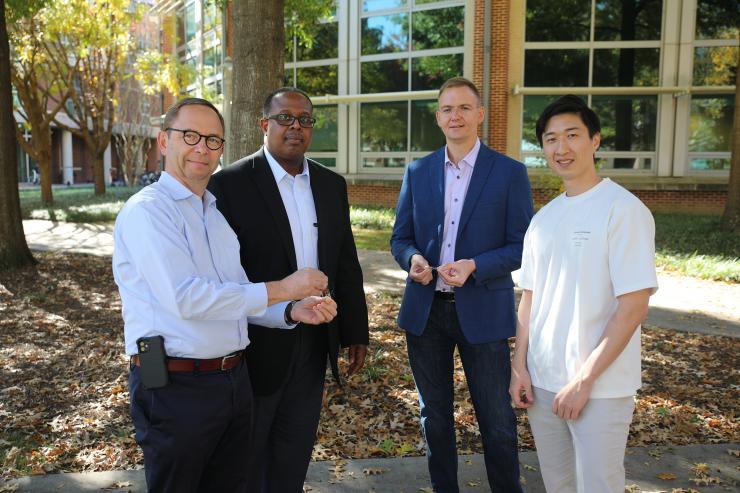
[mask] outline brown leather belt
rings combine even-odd
[[[207,359],[167,358],[167,369],[171,372],[203,372],[220,370],[221,371],[232,369],[240,362],[243,356],[243,351],[239,351],[220,358]],[[130,358],[133,365],[140,366],[139,355],[134,355]]]

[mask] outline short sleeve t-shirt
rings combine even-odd
[[[542,208],[534,217],[525,236],[522,262],[520,286],[533,292],[529,331],[528,368],[534,386],[556,393],[571,381],[599,342],[607,323],[617,309],[617,296],[647,288],[658,289],[655,268],[654,222],[650,211],[632,193],[606,178],[584,193],[571,197],[562,194]],[[590,398],[613,398],[634,395],[641,385],[640,346],[640,326],[623,351],[595,382]]]

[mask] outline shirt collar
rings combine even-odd
[[[195,195],[191,190],[186,187],[170,174],[166,171],[163,171],[160,176],[159,180],[157,182],[160,188],[175,201],[189,199],[190,197],[194,197],[200,201],[200,198]],[[205,189],[202,202],[205,207],[210,207],[215,204],[216,200],[215,196],[211,192]]]
[[[285,170],[276,160],[270,153],[266,146],[263,146],[264,153],[269,164],[276,181],[278,184],[288,174]],[[309,169],[308,165],[307,160],[304,155],[303,162],[303,171],[296,176],[305,176],[310,178]]]
[[[473,168],[477,159],[478,154],[481,146],[480,139],[476,138],[476,143],[467,155],[460,160],[460,164],[465,163],[471,168]],[[445,145],[445,165],[449,164],[453,166],[453,164],[448,155],[448,149]]]

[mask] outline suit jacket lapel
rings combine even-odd
[[[432,156],[429,168],[430,190],[429,204],[432,204],[433,210],[431,211],[437,225],[437,245],[441,244],[443,238],[444,228],[445,172],[445,148],[443,147]],[[435,251],[439,251],[438,247]]]
[[[326,242],[328,234],[332,234],[327,229],[330,223],[329,218],[332,209],[327,202],[326,198],[331,196],[330,191],[326,189],[324,180],[322,180],[319,172],[317,172],[316,167],[311,161],[308,161],[311,190],[313,196],[318,227],[318,234],[317,251],[318,255],[319,269],[325,272],[328,265]]]
[[[297,269],[296,255],[289,220],[278,187],[271,169],[264,154],[264,150],[260,150],[258,156],[252,161],[251,174],[257,185],[257,188],[265,201],[276,225],[279,233],[280,238],[288,254],[293,271]],[[251,213],[251,211],[246,211],[246,213]]]
[[[481,144],[478,156],[475,163],[461,213],[456,240],[459,239],[461,233],[464,229],[469,219],[493,167],[494,164],[493,155],[485,145]]]

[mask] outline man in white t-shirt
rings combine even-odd
[[[647,314],[649,296],[658,288],[654,260],[654,223],[650,211],[630,192],[608,179],[598,177],[593,156],[600,144],[600,124],[597,115],[577,96],[564,96],[549,105],[537,121],[536,133],[551,169],[563,179],[565,192],[543,207],[534,217],[525,236],[520,285],[524,291],[519,305],[515,355],[513,359],[510,393],[516,407],[527,408],[545,485],[548,492],[623,492],[625,480],[623,461],[636,392],[640,386],[640,324]]]

